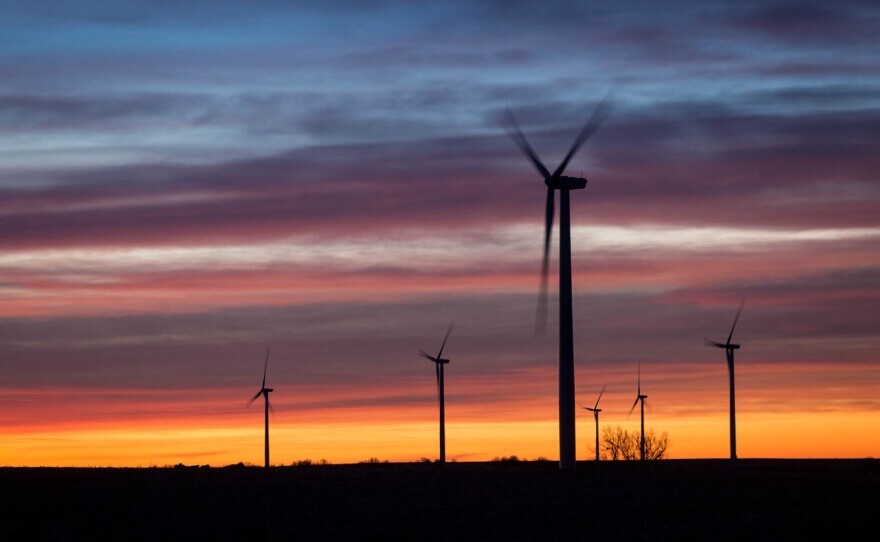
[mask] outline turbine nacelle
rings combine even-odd
[[[424,356],[430,361],[439,364],[447,364],[451,361],[448,359],[441,359],[428,356]]]
[[[727,339],[725,343],[716,342],[705,338],[704,342],[706,346],[713,346],[724,349],[729,351],[739,349],[741,345],[732,343],[731,342],[734,330],[736,326],[745,302],[741,302],[736,314]]]
[[[588,407],[582,406],[582,408],[587,409],[585,410],[591,411],[597,414],[602,411],[598,407],[599,402],[606,388],[606,385],[603,385],[603,386],[602,390],[601,390],[596,402],[593,407]]]
[[[443,364],[448,364],[451,360],[433,356],[420,349],[420,355],[431,362]]]
[[[639,394],[635,400],[633,404],[629,413],[630,416],[634,410],[639,404],[640,400],[644,406],[644,400],[648,398],[648,396],[646,395]]]
[[[248,405],[249,406],[256,400],[262,395],[268,403],[268,394],[275,390],[272,388],[262,388],[249,400]]]
[[[714,346],[723,349],[729,350],[733,350],[740,349],[742,345],[730,343],[726,344],[713,341],[707,339],[704,343],[708,346]]]
[[[554,190],[560,190],[564,189],[571,190],[584,189],[588,181],[586,178],[582,178],[565,176],[559,176],[557,177],[553,177],[545,178],[545,185]]]

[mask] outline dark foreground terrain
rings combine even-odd
[[[872,459],[842,460],[746,460],[671,460],[647,463],[627,462],[580,463],[575,471],[560,471],[553,462],[510,462],[434,464],[370,464],[264,468],[235,466],[219,468],[195,467],[118,469],[104,468],[0,468],[0,540],[372,540],[654,540],[833,540],[876,539],[880,504],[880,461]]]

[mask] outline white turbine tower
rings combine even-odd
[[[518,126],[512,112],[508,109],[509,136],[529,159],[542,178],[546,188],[544,246],[536,331],[543,332],[546,326],[547,294],[549,267],[549,248],[554,218],[555,192],[559,190],[560,196],[559,336],[559,429],[560,469],[573,469],[576,465],[576,448],[575,425],[576,418],[575,397],[573,337],[570,214],[570,191],[585,188],[588,179],[563,175],[568,164],[575,153],[603,122],[610,112],[610,102],[607,97],[599,104],[588,121],[583,127],[560,164],[552,173],[544,166]]]
[[[436,356],[432,356],[423,350],[419,350],[421,356],[435,363],[437,385],[439,400],[439,421],[440,463],[445,464],[446,458],[445,435],[445,408],[444,385],[444,365],[449,363],[449,360],[442,358],[442,353],[452,328],[452,324],[450,324],[439,350]]]
[[[740,349],[740,345],[731,342],[734,329],[736,325],[744,304],[741,303],[734,320],[728,337],[726,343],[719,343],[705,338],[705,344],[708,346],[714,346],[725,350],[729,376],[729,402],[730,446],[730,459],[734,460],[737,458],[736,449],[735,397],[734,362],[734,351]]]
[[[264,396],[265,421],[264,444],[264,460],[265,467],[269,467],[269,412],[271,407],[268,394],[275,390],[266,387],[266,374],[269,356],[269,348],[267,348],[266,356],[264,366],[264,371],[263,378],[260,390],[252,397],[248,403],[249,407],[259,396]]]

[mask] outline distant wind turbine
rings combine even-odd
[[[734,351],[740,349],[740,345],[731,343],[733,332],[736,325],[744,304],[745,303],[741,303],[735,317],[728,337],[726,343],[719,343],[705,338],[705,344],[708,346],[714,346],[725,350],[729,376],[729,385],[730,389],[729,398],[730,436],[730,457],[733,461],[737,458],[736,451],[736,435],[735,412],[735,392],[734,369]]]
[[[644,461],[646,456],[645,436],[644,419],[644,412],[645,400],[649,396],[641,394],[640,383],[640,364],[639,362],[638,373],[638,378],[637,397],[629,413],[631,415],[636,405],[640,403],[641,418],[640,433],[640,460]]]
[[[275,391],[274,390],[266,387],[266,374],[269,356],[269,348],[267,348],[265,361],[263,378],[261,388],[250,400],[248,403],[248,407],[258,398],[262,395],[264,397],[265,413],[265,426],[264,451],[265,467],[269,467],[269,414],[270,406],[268,393]]]
[[[590,411],[594,413],[595,423],[595,447],[596,461],[600,461],[599,440],[599,413],[603,410],[598,408],[599,401],[601,397],[605,390],[606,385],[604,385],[593,408],[589,407],[582,406],[583,409]]]
[[[598,105],[590,118],[580,131],[560,164],[551,174],[538,157],[519,127],[512,112],[507,109],[508,135],[527,157],[541,176],[547,187],[545,209],[545,225],[541,279],[535,332],[546,333],[550,240],[554,221],[555,191],[560,191],[559,333],[559,427],[560,469],[572,469],[576,467],[575,402],[572,300],[570,221],[570,191],[586,188],[587,179],[567,176],[563,174],[571,158],[582,145],[598,128],[610,113],[610,102],[607,95]]]
[[[449,359],[442,359],[442,353],[448,338],[452,329],[452,324],[450,324],[439,350],[436,356],[432,356],[420,348],[419,351],[421,356],[435,363],[437,386],[439,398],[439,430],[440,452],[440,462],[442,465],[446,461],[445,438],[445,410],[444,387],[444,365],[449,363]]]

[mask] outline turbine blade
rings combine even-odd
[[[598,128],[610,114],[611,110],[610,90],[596,107],[588,121],[578,134],[568,152],[553,174],[553,178],[559,177],[564,171],[573,155],[582,145]]]
[[[450,324],[447,331],[438,353],[437,358],[438,360],[442,358],[442,352],[444,348],[448,338],[452,330],[453,325],[451,322]]]
[[[543,259],[544,264],[543,268],[546,273],[548,265],[550,246],[555,215],[555,191],[552,187],[548,186],[545,204],[545,224],[543,252],[544,260]]]
[[[506,108],[507,131],[509,136],[520,149],[529,159],[544,179],[550,178],[550,173],[540,160],[522,132],[510,108]]]
[[[274,408],[269,400],[269,397],[267,393],[266,395],[266,403],[271,414],[273,415],[276,413],[275,412]]]
[[[547,328],[547,298],[548,294],[547,291],[548,287],[546,278],[544,278],[541,283],[538,302],[536,310],[536,317],[534,331],[534,335],[542,337],[546,336]]]
[[[602,390],[601,390],[596,402],[592,410],[594,410],[598,407],[599,401],[601,398],[606,388],[606,385],[603,385],[603,386]]]
[[[732,338],[732,336],[734,329],[736,325],[744,304],[742,301],[738,309],[732,326],[730,332],[729,336],[727,340],[727,345],[729,345]]]
[[[639,398],[637,397],[631,408],[630,412],[629,410],[629,414],[630,416],[637,405],[639,401]]]
[[[431,361],[436,363],[437,359],[432,356],[423,350],[419,348],[419,352],[421,356]]]
[[[249,406],[258,398],[259,398],[262,393],[262,389],[254,395],[248,402],[248,406]]]
[[[706,346],[713,346],[721,348],[726,348],[726,345],[721,343],[716,342],[706,338],[705,337],[704,342]]]
[[[547,316],[547,302],[549,279],[549,260],[550,244],[555,212],[555,190],[550,186],[548,186],[545,207],[545,226],[540,288],[536,320],[536,333],[543,336],[546,332]]]
[[[262,384],[262,388],[265,388],[266,380],[266,374],[269,356],[269,347],[267,347],[267,349],[264,367],[264,371]]]

